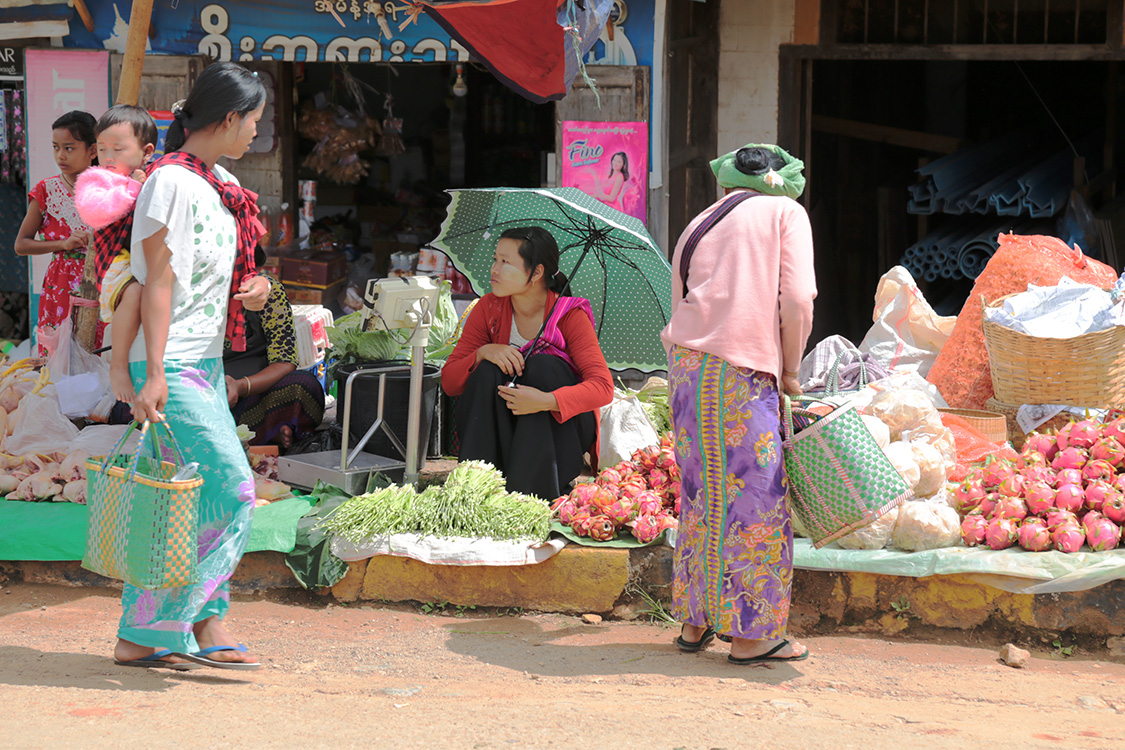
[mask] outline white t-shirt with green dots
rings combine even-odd
[[[156,170],[145,182],[136,202],[132,234],[131,271],[139,283],[145,283],[147,270],[142,241],[166,227],[168,231],[164,240],[171,253],[171,265],[175,278],[171,301],[172,309],[169,333],[164,360],[193,360],[222,357],[231,280],[237,247],[237,225],[232,215],[222,203],[219,195],[202,177],[179,165],[167,165]],[[142,326],[130,350],[130,361],[138,362],[147,360]],[[238,182],[229,172],[216,164],[214,172],[223,181]]]

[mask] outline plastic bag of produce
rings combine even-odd
[[[941,420],[932,400],[923,392],[911,389],[895,389],[881,392],[872,401],[868,413],[878,418],[888,426],[892,440],[896,441],[900,439],[903,432],[916,429],[926,425],[941,427]]]
[[[890,540],[897,521],[901,506],[892,509],[878,518],[871,524],[841,538],[836,541],[843,549],[858,550],[875,550],[884,548]]]
[[[913,449],[909,443],[898,441],[890,444],[883,449],[886,455],[892,464],[912,490],[917,486],[921,477],[920,467],[915,459]]]
[[[886,424],[876,417],[868,415],[864,415],[860,417],[868,428],[879,447],[884,449],[890,444],[890,431]]]
[[[930,497],[936,494],[943,488],[946,478],[948,468],[951,468],[937,448],[929,443],[921,441],[909,442],[916,463],[919,469],[919,479],[914,488],[915,494],[920,497]]]
[[[936,498],[931,500],[907,502],[901,505],[891,538],[892,545],[906,551],[915,551],[935,549],[956,546],[961,540],[960,515],[941,498]]]

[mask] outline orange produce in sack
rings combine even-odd
[[[982,325],[981,296],[989,303],[1005,295],[1026,291],[1028,283],[1044,286],[1057,285],[1063,275],[1077,282],[1109,288],[1116,282],[1118,274],[1108,265],[1086,257],[1077,246],[1071,248],[1054,236],[1001,234],[999,238],[999,248],[976,281],[972,291],[957,319],[953,332],[939,354],[927,377],[939,390],[951,407],[967,409],[984,410],[986,401],[994,394]]]

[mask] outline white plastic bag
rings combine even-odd
[[[73,338],[71,321],[67,318],[60,327],[57,347],[48,360],[52,382],[56,385],[61,413],[71,418],[90,417],[96,421],[105,421],[116,401],[112,391],[109,375],[109,363],[98,356],[88,352]]]
[[[900,511],[900,507],[896,507],[882,515],[869,525],[836,540],[840,547],[851,550],[875,550],[884,548],[889,542]]]
[[[895,266],[881,278],[876,292],[872,326],[859,346],[860,350],[870,354],[889,370],[909,370],[925,377],[956,324],[956,316],[938,316],[919,290],[909,272],[903,266]]]
[[[900,441],[891,443],[883,449],[884,453],[912,491],[918,485],[921,475],[920,468],[915,459],[912,447],[907,443]]]
[[[60,412],[55,386],[48,385],[38,393],[25,396],[12,414],[12,432],[3,443],[4,451],[12,455],[24,455],[30,453],[50,453],[69,450],[69,446],[79,433],[78,428]]]
[[[599,469],[603,469],[629,459],[636,450],[654,445],[659,445],[660,440],[643,407],[635,396],[627,394],[620,390],[615,390],[615,400],[601,412],[601,447],[599,459]]]

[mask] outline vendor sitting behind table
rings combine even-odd
[[[282,284],[271,277],[271,287],[265,308],[259,312],[246,311],[246,351],[233,352],[228,341],[224,354],[228,400],[237,423],[245,425],[256,433],[250,444],[260,445],[274,443],[286,448],[296,440],[303,439],[320,425],[323,418],[325,395],[322,385],[312,373],[295,369],[298,362],[294,316]],[[265,254],[259,246],[256,252],[256,266],[261,269],[266,263]]]
[[[506,475],[508,490],[553,499],[569,491],[569,484],[583,470],[583,456],[589,452],[593,468],[598,460],[599,408],[610,403],[614,394],[611,376],[597,340],[590,303],[585,299],[559,295],[567,281],[558,268],[560,250],[551,234],[540,227],[510,228],[500,235],[491,271],[492,292],[481,298],[466,321],[461,338],[441,373],[444,392],[458,398],[456,423],[461,445],[459,460],[482,460],[493,464]],[[547,315],[551,315],[533,354],[529,351]]]

